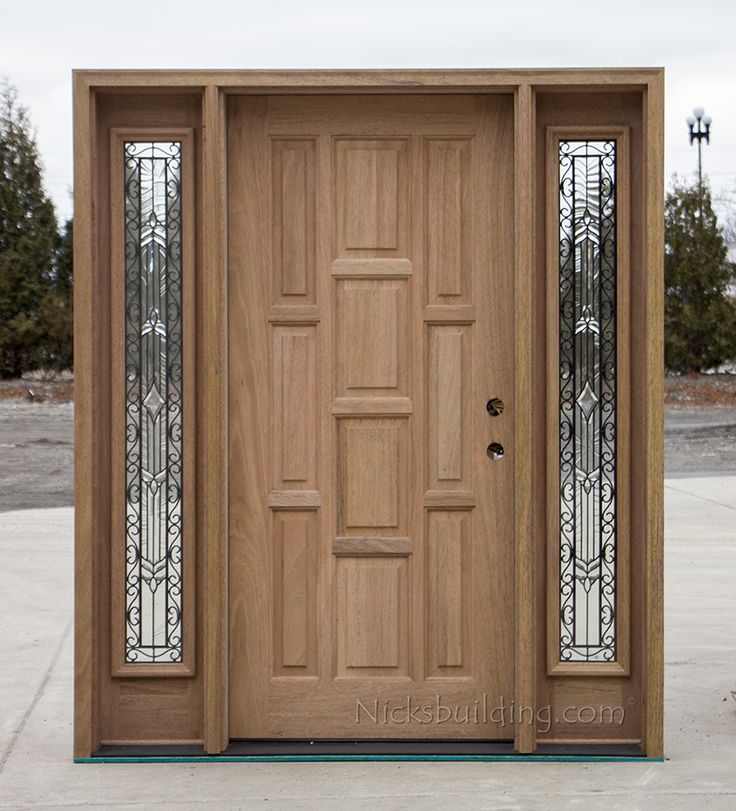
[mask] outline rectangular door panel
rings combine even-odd
[[[316,511],[279,510],[273,512],[274,573],[273,582],[273,627],[274,675],[289,676],[302,676],[317,675],[317,608],[318,604],[317,583],[317,566],[318,560]]]

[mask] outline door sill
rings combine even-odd
[[[250,739],[246,740],[232,740],[225,751],[216,755],[207,755],[200,745],[104,745],[89,758],[76,758],[75,762],[93,763],[106,762],[256,762],[283,761],[465,761],[658,761],[662,758],[646,758],[637,744],[593,744],[589,745],[541,744],[533,754],[521,754],[515,751],[511,741],[445,740],[314,740],[274,739],[262,740]]]

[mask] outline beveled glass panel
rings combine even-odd
[[[125,303],[126,447],[125,661],[129,663],[182,662],[182,483],[183,479],[182,450],[182,269],[181,142],[125,142],[124,155]]]
[[[616,171],[616,140],[561,140],[559,148],[559,290],[560,294],[559,325],[560,574],[560,660],[564,662],[608,662],[616,660]]]

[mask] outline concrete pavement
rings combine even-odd
[[[666,747],[668,759],[665,763],[354,763],[113,764],[75,765],[71,759],[72,713],[72,510],[67,508],[0,513],[0,688],[4,703],[0,715],[0,808],[82,808],[129,809],[136,806],[155,809],[272,808],[362,809],[451,808],[538,809],[692,809],[702,804],[717,810],[736,807],[736,676],[736,476],[668,480],[666,490]]]

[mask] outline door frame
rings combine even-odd
[[[195,414],[196,494],[194,517],[198,567],[196,640],[201,723],[194,738],[209,754],[223,751],[228,743],[228,615],[227,391],[227,274],[226,103],[228,94],[505,93],[514,96],[515,216],[514,274],[515,403],[527,403],[539,362],[533,340],[539,266],[544,267],[544,218],[538,213],[545,182],[536,169],[544,143],[536,128],[540,101],[550,94],[581,94],[585,100],[611,93],[636,95],[641,117],[641,260],[636,282],[644,303],[631,327],[632,343],[639,348],[635,380],[646,381],[632,419],[642,440],[632,461],[643,471],[641,492],[636,496],[642,549],[643,617],[638,647],[631,652],[642,659],[644,682],[641,746],[647,757],[663,757],[663,117],[664,73],[662,68],[628,69],[337,71],[74,71],[75,457],[75,757],[88,757],[109,739],[101,720],[101,685],[109,670],[109,608],[109,555],[112,501],[110,360],[112,336],[110,332],[109,199],[100,177],[108,168],[103,135],[105,104],[131,109],[155,98],[176,109],[188,106],[197,123],[195,184],[198,203],[196,214],[196,321],[197,325]],[[546,574],[537,549],[544,546],[545,521],[538,505],[533,410],[517,408],[515,416],[514,544],[515,572],[515,703],[533,707],[544,650]],[[533,753],[538,742],[532,724],[519,724],[514,746],[519,753]],[[123,126],[141,127],[144,114]]]

